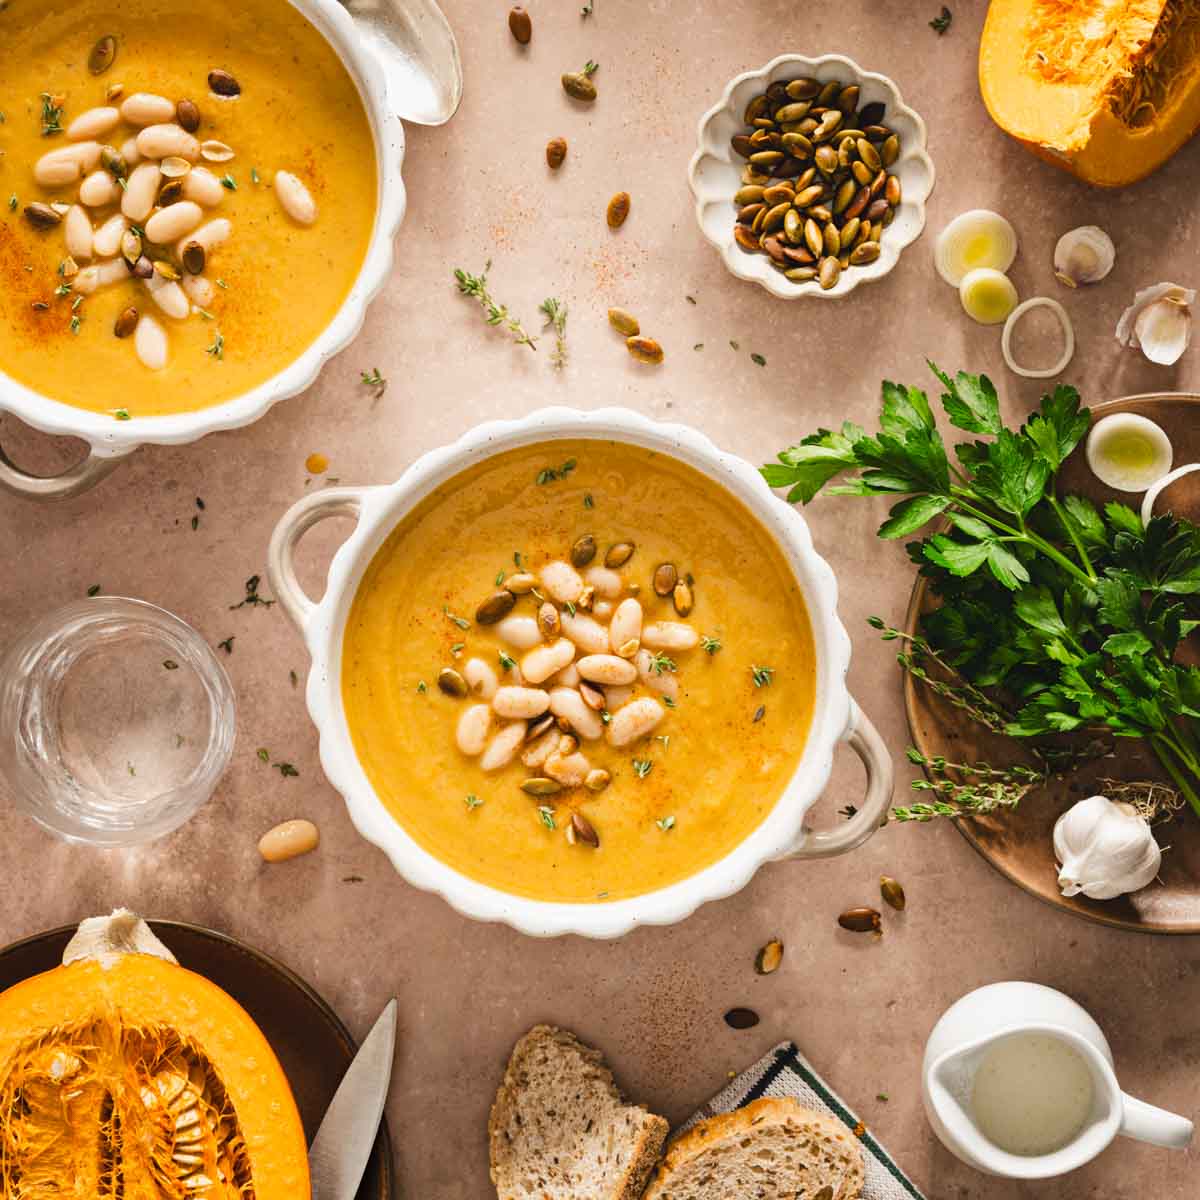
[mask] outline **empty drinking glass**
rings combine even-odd
[[[133,845],[159,837],[183,825],[210,796],[230,758],[235,736],[235,705],[231,683],[212,650],[196,631],[173,615],[151,604],[123,597],[99,596],[72,603],[35,621],[0,655],[0,786],[17,805],[47,829],[67,839],[103,846]]]

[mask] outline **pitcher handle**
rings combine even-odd
[[[317,605],[303,590],[296,575],[294,559],[295,549],[303,535],[316,524],[331,517],[346,516],[359,520],[364,498],[371,488],[335,487],[310,494],[291,506],[276,525],[269,543],[267,565],[268,575],[274,596],[285,613],[303,634]]]
[[[804,829],[800,837],[785,857],[801,859],[827,858],[853,850],[868,840],[882,824],[892,797],[894,777],[893,761],[881,736],[852,698],[849,719],[840,740],[847,742],[859,757],[866,769],[867,783],[863,803],[852,817],[841,826],[825,830]]]
[[[1123,1116],[1119,1131],[1121,1135],[1157,1146],[1174,1149],[1185,1149],[1191,1142],[1194,1126],[1191,1120],[1152,1105],[1122,1093]]]
[[[91,449],[85,458],[54,475],[42,476],[25,471],[14,463],[0,446],[0,486],[20,496],[44,500],[66,499],[81,494],[100,482],[123,462],[125,455],[101,456]]]

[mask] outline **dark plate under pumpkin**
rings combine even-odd
[[[344,1074],[358,1047],[333,1010],[310,986],[282,964],[228,936],[208,929],[180,922],[150,920],[151,928],[186,968],[208,978],[239,1002],[255,1021],[275,1051],[288,1078],[310,1144]],[[0,950],[0,991],[58,965],[75,925],[39,933]],[[356,1200],[392,1200],[397,1196],[390,1139],[385,1120],[382,1124]]]
[[[957,823],[968,842],[1003,875],[1034,896],[1078,916],[1117,927],[1155,933],[1200,933],[1200,818],[1189,808],[1155,829],[1157,839],[1166,849],[1159,880],[1137,894],[1108,901],[1064,897],[1059,893],[1051,833],[1057,817],[1075,801],[1101,790],[1096,781],[1101,777],[1168,780],[1154,758],[1133,741],[1118,739],[1118,757],[1087,764],[1061,780],[1053,780],[1024,798],[1017,810]],[[952,761],[1013,762],[1013,741],[987,732],[906,673],[904,683],[907,717],[914,745],[927,757],[944,756]],[[1142,394],[1091,406],[1094,421],[1116,412],[1133,412],[1158,422],[1172,440],[1175,467],[1200,461],[1200,394]],[[1100,504],[1117,499],[1140,511],[1142,496],[1118,492],[1102,484],[1089,470],[1081,445],[1061,469],[1060,491],[1082,493]],[[1172,510],[1200,524],[1200,472],[1185,476],[1162,492],[1154,511]],[[905,625],[910,633],[933,600],[921,579],[913,590]]]

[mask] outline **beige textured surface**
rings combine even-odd
[[[542,942],[466,921],[399,881],[382,855],[358,839],[315,761],[315,738],[287,671],[307,668],[300,640],[277,609],[228,609],[263,562],[271,525],[306,486],[305,455],[320,449],[343,482],[389,482],[417,455],[484,419],[560,402],[589,407],[611,402],[693,423],[754,463],[821,423],[872,418],[881,376],[922,382],[924,356],[991,372],[1017,415],[1040,390],[1003,369],[997,331],[971,326],[932,269],[929,232],[890,276],[838,305],[781,302],[728,276],[694,226],[685,175],[697,119],[732,75],[784,51],[841,51],[892,76],[927,121],[939,178],[930,204],[931,231],[968,206],[1002,208],[1023,238],[1013,276],[1023,295],[1058,294],[1074,317],[1081,344],[1067,375],[1092,399],[1148,389],[1200,387],[1200,349],[1171,370],[1119,350],[1110,332],[1135,288],[1165,278],[1197,284],[1199,143],[1143,184],[1113,195],[1092,191],[1025,154],[990,124],[978,98],[973,62],[985,5],[957,0],[953,29],[940,40],[926,25],[940,5],[884,0],[813,8],[763,0],[741,4],[600,0],[586,22],[576,0],[530,0],[535,40],[522,52],[506,32],[503,4],[450,0],[469,82],[462,110],[446,130],[413,130],[406,174],[412,200],[393,284],[371,311],[361,338],[306,395],[283,404],[255,427],[184,448],[145,450],[91,495],[51,508],[0,497],[0,632],[97,584],[177,611],[214,641],[236,635],[228,665],[240,698],[240,737],[234,765],[208,809],[176,836],[144,850],[110,855],[59,844],[0,807],[0,860],[7,875],[0,938],[10,939],[117,904],[226,929],[277,955],[313,982],[361,1035],[391,993],[400,996],[403,1026],[390,1114],[406,1196],[442,1200],[488,1195],[484,1123],[513,1040],[538,1020],[562,1024],[604,1050],[626,1092],[678,1120],[781,1037],[791,1037],[865,1118],[932,1199],[1177,1200],[1196,1195],[1200,1150],[1181,1155],[1121,1142],[1070,1180],[1023,1186],[975,1175],[941,1150],[922,1119],[917,1084],[923,1039],[943,1008],[968,988],[996,979],[1028,978],[1062,988],[1086,1005],[1110,1033],[1123,1086],[1146,1099],[1195,1115],[1200,1097],[1200,941],[1140,937],[1091,926],[1051,910],[1006,884],[950,829],[885,829],[861,852],[826,864],[768,866],[743,893],[673,929],[641,931],[618,943]],[[899,755],[906,737],[894,659],[862,622],[870,612],[901,618],[910,578],[901,547],[878,545],[870,503],[828,500],[809,512],[816,541],[841,576],[843,618],[856,644],[850,686]],[[451,287],[453,266],[478,270],[490,255],[496,294],[530,322],[547,293],[569,302],[572,366],[556,377],[544,354],[509,347]],[[1069,295],[1052,281],[1049,259],[1055,237],[1073,224],[1104,224],[1118,243],[1117,270],[1100,288]],[[880,941],[840,932],[834,916],[849,903],[874,901],[882,870],[904,881],[910,906]],[[320,852],[284,866],[262,866],[253,844],[278,819],[305,815],[322,826]],[[602,318],[609,304],[627,306],[666,347],[666,365],[650,370],[631,361]],[[0,419],[5,446],[43,469],[73,453]],[[588,111],[571,108],[556,78],[593,57],[601,99]],[[306,579],[316,589],[338,534],[326,526],[305,543]],[[856,797],[862,778],[846,754],[823,806],[828,814]],[[788,944],[783,969],[765,980],[752,973],[754,950],[774,933]],[[615,236],[603,226],[604,204],[621,187],[634,196],[629,223]],[[752,1004],[764,1018],[755,1030],[735,1033],[720,1018],[731,1004]],[[571,143],[566,167],[550,177],[542,148],[557,133]],[[259,745],[296,763],[301,777],[283,780],[254,756]],[[377,402],[357,383],[359,370],[377,365],[392,383]],[[196,495],[207,502],[198,532],[189,529]]]

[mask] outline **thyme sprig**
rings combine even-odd
[[[908,761],[925,769],[930,778],[911,781],[911,789],[920,792],[932,792],[936,798],[930,801],[892,809],[892,818],[899,822],[927,822],[940,817],[958,818],[983,815],[1001,808],[1015,808],[1023,798],[1046,781],[1046,773],[1020,765],[998,768],[983,762],[972,764],[951,762],[941,756],[929,757],[910,747],[907,753]]]
[[[524,345],[536,352],[536,338],[527,332],[518,318],[512,316],[506,306],[497,304],[488,289],[487,277],[492,265],[489,258],[482,273],[476,277],[458,267],[453,272],[459,292],[476,300],[484,310],[486,323],[491,326],[503,326],[518,345]]]
[[[568,311],[567,306],[557,298],[547,297],[539,307],[539,311],[546,317],[546,328],[553,328],[555,335],[555,348],[551,355],[551,363],[557,370],[565,367],[568,357],[566,335],[566,326]]]

